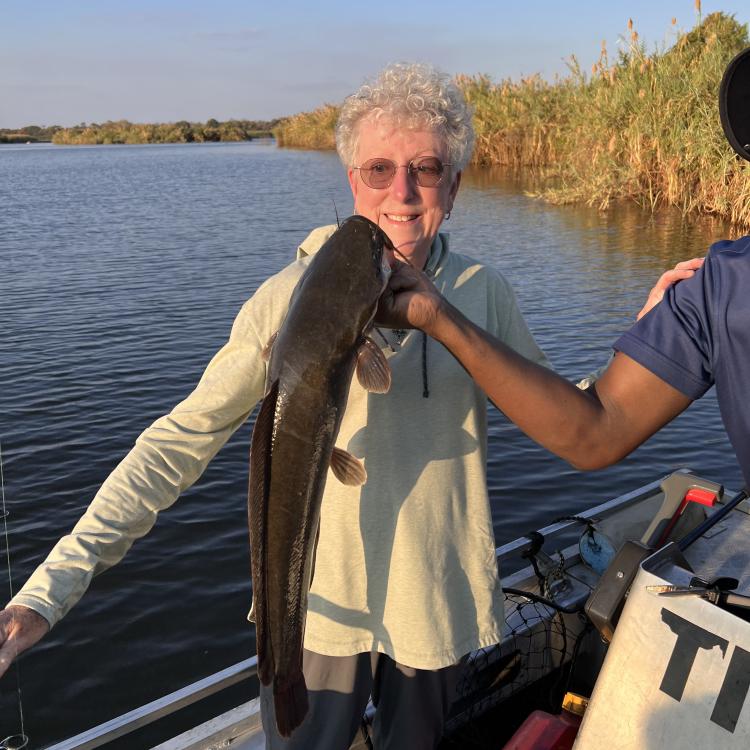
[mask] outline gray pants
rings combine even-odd
[[[276,730],[272,688],[261,686],[261,711],[267,750],[349,750],[361,726],[363,714],[371,694],[376,710],[372,728],[374,750],[434,750],[442,735],[445,718],[453,700],[464,662],[437,670],[419,670],[404,666],[381,654],[365,653],[347,657],[330,657],[304,650],[303,669],[308,689],[310,709],[303,722],[288,739],[281,738]],[[355,743],[357,748],[366,746]]]

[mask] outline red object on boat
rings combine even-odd
[[[576,695],[574,699],[576,705],[572,705],[568,698],[574,694],[568,693],[564,704],[564,708],[560,714],[551,714],[545,711],[537,710],[531,713],[502,750],[569,750],[573,745],[581,722],[586,700]]]
[[[677,522],[687,506],[691,502],[710,507],[714,506],[718,499],[715,493],[699,488],[691,488],[686,494],[657,543],[657,548],[665,544]]]
[[[569,750],[573,745],[581,721],[580,717],[563,713],[554,715],[537,709],[527,718],[508,743],[504,746],[503,750]]]

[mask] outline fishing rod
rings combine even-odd
[[[717,523],[724,518],[748,496],[748,489],[746,486],[732,498],[727,504],[723,506],[676,543],[682,553]]]
[[[28,745],[29,739],[25,732],[21,690],[20,667],[15,654],[14,658],[17,688],[20,728],[20,733],[8,736],[0,742],[0,750],[20,750]],[[2,516],[4,531],[10,598],[13,599],[13,592],[8,523],[8,512],[6,506],[3,465],[2,443],[0,441],[0,496],[2,504]]]

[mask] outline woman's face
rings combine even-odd
[[[355,163],[356,168],[374,158],[388,159],[399,166],[389,187],[381,189],[369,187],[363,180],[359,169],[349,169],[348,176],[354,200],[354,210],[380,226],[386,233],[400,253],[419,269],[426,264],[430,248],[446,213],[451,210],[460,182],[461,174],[446,166],[442,180],[437,187],[420,187],[405,166],[424,157],[437,157],[443,164],[448,162],[447,150],[441,138],[432,131],[397,129],[385,119],[375,122],[366,119],[359,125],[359,140]]]

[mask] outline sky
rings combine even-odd
[[[538,73],[549,80],[566,74],[569,57],[575,54],[585,71],[597,60],[603,39],[611,53],[628,38],[627,24],[630,17],[649,52],[672,44],[677,29],[689,30],[698,20],[694,0],[611,0],[555,2],[548,0],[385,0],[362,3],[351,0],[199,0],[59,0],[17,4],[2,0],[0,31],[0,128],[127,119],[134,122],[206,121],[235,118],[265,120],[339,102],[390,61],[430,62],[450,74],[488,74],[494,82]],[[747,0],[703,1],[702,15],[718,10],[733,14],[742,24],[750,22],[750,4]]]

